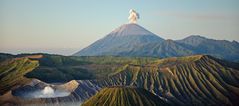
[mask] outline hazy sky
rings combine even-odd
[[[129,15],[128,12],[131,8],[136,10],[140,15],[140,20],[137,22],[142,26],[165,39],[181,39],[191,35],[202,35],[209,38],[218,39],[234,40],[239,41],[239,0],[116,0],[39,0],[0,0],[0,52],[14,53],[39,52],[44,52],[68,55],[74,53],[106,35],[116,28],[123,24],[128,23],[127,19]]]

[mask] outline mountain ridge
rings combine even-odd
[[[77,56],[95,56],[100,55],[98,56],[107,55],[117,55],[118,52],[117,51],[119,50],[128,52],[129,51],[135,48],[135,46],[141,46],[150,43],[158,42],[162,42],[163,40],[164,39],[156,35],[151,32],[150,32],[137,24],[124,24],[107,35],[101,39],[98,40],[89,46],[74,54],[72,55]]]
[[[115,86],[117,87],[109,87],[101,89],[101,90],[82,104],[82,106],[103,106],[107,105],[112,106],[112,105],[129,106],[156,106],[160,105],[167,106],[168,104],[160,98],[153,94],[141,88],[125,87]]]
[[[232,61],[239,61],[239,43],[236,41],[218,40],[211,39],[198,35],[192,35],[181,40],[166,40],[155,34],[154,34],[141,26],[137,24],[125,24],[120,26],[104,37],[83,49],[72,55],[75,56],[131,56],[133,57],[138,56],[149,56],[163,58],[171,57],[178,56],[176,57],[184,56],[200,54],[211,55],[218,58],[227,60]]]
[[[181,104],[180,105],[200,104],[201,105],[211,105],[222,104],[226,105],[239,104],[236,100],[239,99],[239,81],[238,83],[239,77],[238,69],[234,69],[230,66],[226,66],[217,62],[218,61],[209,56],[198,55],[196,56],[181,58],[169,58],[160,60],[154,64],[154,63],[145,66],[139,65],[131,65],[123,71],[119,72],[119,73],[112,76],[107,79],[93,81],[92,83],[101,87],[121,85],[119,86],[131,86],[140,87],[145,89],[157,95],[165,97],[171,105]]]
[[[41,103],[57,102],[64,101],[84,101],[94,95],[103,88],[115,86],[131,86],[144,89],[155,95],[163,98],[171,105],[195,105],[193,104],[202,105],[238,105],[239,93],[239,72],[238,63],[233,63],[222,60],[206,55],[196,55],[181,57],[173,57],[161,59],[145,59],[135,58],[117,57],[69,57],[52,55],[45,55],[39,60],[38,56],[26,56],[25,58],[35,57],[40,65],[36,69],[43,66],[47,66],[51,69],[47,70],[47,74],[45,75],[44,69],[40,69],[31,71],[32,75],[31,79],[34,78],[43,79],[48,75],[51,79],[44,79],[46,80],[58,81],[61,76],[61,73],[65,73],[65,78],[69,75],[78,75],[75,78],[81,77],[82,80],[73,80],[60,86],[55,86],[48,84],[55,89],[60,89],[70,91],[71,95],[61,98],[46,98],[42,99]],[[37,99],[30,99],[27,100],[23,98],[18,98],[22,96],[21,94],[29,93],[25,88],[32,90],[31,88],[43,89],[45,85],[38,81],[33,81],[32,84],[25,83],[27,87],[21,86],[16,90],[8,88],[14,92],[10,93],[13,96],[19,101],[12,101],[8,99],[0,100],[0,104],[10,103],[23,104],[31,103]],[[78,74],[77,72],[86,72],[95,72],[91,75],[107,75],[104,77],[96,78],[81,76],[82,73]],[[77,70],[68,70],[77,67],[75,62],[84,66],[84,70],[77,68]],[[119,67],[108,70],[108,65]],[[62,66],[67,68],[67,71],[61,69]],[[5,98],[10,95],[4,95],[0,98]],[[98,70],[91,70],[93,66]],[[24,75],[20,73],[14,76]],[[10,63],[6,66],[13,66]],[[42,64],[50,62],[52,64]],[[20,70],[14,69],[12,72]],[[60,69],[58,70],[51,70],[52,69]],[[18,66],[22,66],[19,63]],[[8,76],[3,77],[7,78]],[[5,82],[1,82],[1,84]],[[88,65],[93,64],[95,65]]]

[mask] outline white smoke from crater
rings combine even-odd
[[[137,23],[137,19],[139,19],[139,15],[135,10],[131,9],[129,12],[130,16],[129,14],[128,20],[129,18],[129,23]]]
[[[45,95],[53,95],[54,93],[54,89],[49,86],[47,86],[43,89],[42,93]]]

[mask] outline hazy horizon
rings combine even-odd
[[[140,18],[138,24],[144,27],[150,31],[165,39],[171,39],[175,40],[182,39],[190,35],[201,35],[208,38],[233,41],[234,40],[239,41],[239,20],[239,0],[223,0],[219,1],[215,0],[205,0],[197,1],[191,0],[179,1],[175,0],[165,1],[159,0],[147,1],[115,1],[105,0],[101,1],[71,0],[54,0],[50,1],[46,0],[37,1],[27,0],[0,0],[0,52],[16,54],[21,53],[50,53],[55,54],[70,55],[89,45],[95,41],[103,37],[118,27],[128,22],[127,18],[129,14],[128,12],[130,9],[134,9],[140,14]]]

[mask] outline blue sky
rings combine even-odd
[[[109,33],[116,28],[123,24],[128,23],[127,17],[129,9],[135,9],[140,15],[140,19],[137,23],[142,26],[165,39],[181,39],[191,35],[202,35],[209,38],[218,39],[234,40],[239,41],[239,0],[149,0],[88,0],[0,0],[0,52],[14,53],[41,52],[69,55],[85,47]]]

